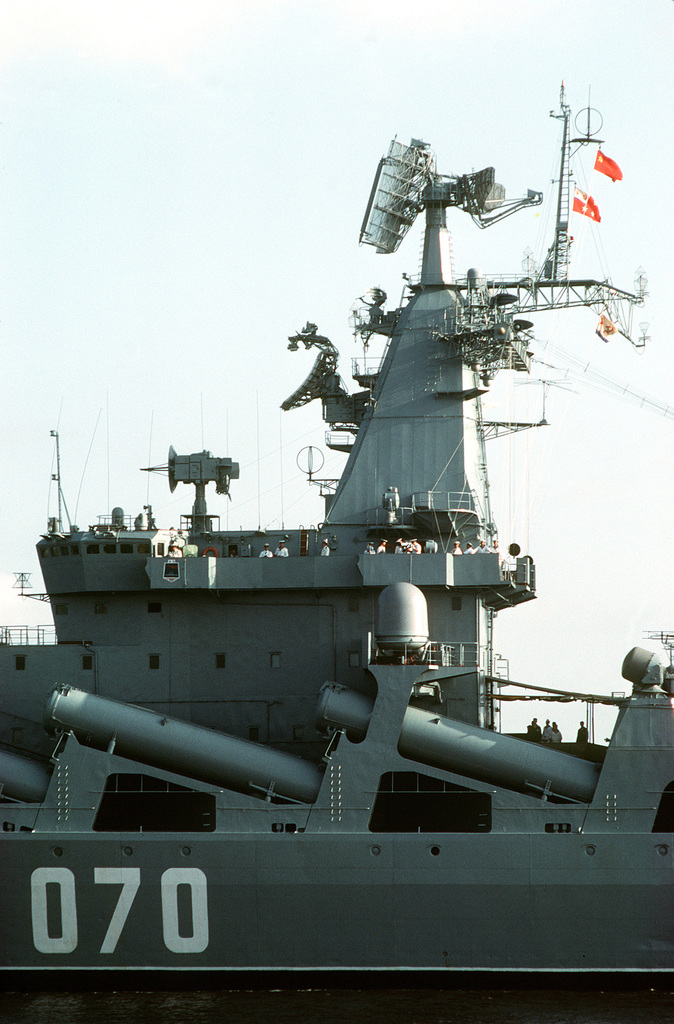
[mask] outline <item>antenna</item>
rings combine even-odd
[[[434,173],[434,158],[427,144],[418,139],[412,139],[408,147],[394,140],[390,144],[387,156],[381,158],[374,179],[360,234],[359,242],[374,245],[379,253],[394,253],[423,207],[421,195]]]
[[[570,133],[571,109],[566,100],[565,85],[562,80],[560,91],[559,112],[551,111],[549,116],[563,122],[563,129],[560,160],[555,236],[543,265],[542,279],[563,280],[568,279],[570,242],[569,229],[571,182],[570,160],[571,156],[571,144],[577,144],[577,149],[590,144],[600,144],[604,141],[597,136],[603,125],[603,119],[599,111],[589,105],[581,111],[575,116],[574,125],[579,134],[572,139]],[[584,132],[581,126],[585,119]]]
[[[239,465],[228,458],[215,458],[209,450],[185,456],[177,455],[174,448],[170,446],[166,465],[143,467],[144,472],[167,472],[170,491],[174,492],[179,482],[190,483],[195,486],[196,494],[191,519],[192,529],[198,532],[207,532],[211,530],[212,518],[207,513],[205,494],[206,483],[216,482],[216,494],[229,494],[230,480],[239,478]]]
[[[56,465],[57,467],[56,474],[52,474],[52,480],[57,482],[58,513],[56,525],[59,532],[63,532],[62,505],[61,475],[60,466],[60,442],[58,430],[51,430],[49,435],[55,438],[56,456]]]
[[[301,331],[288,338],[290,351],[297,351],[301,341],[306,349],[313,347],[319,348],[319,353],[310,372],[301,385],[280,405],[284,412],[299,407],[315,399],[334,395],[347,394],[337,373],[339,352],[327,337],[317,334],[317,324],[307,322]]]
[[[70,529],[72,530],[72,525],[62,489],[61,482],[60,451],[60,440],[58,430],[51,430],[49,435],[55,438],[57,471],[56,474],[52,474],[52,480],[57,482],[58,506],[58,517],[49,519],[48,528],[50,533],[64,533],[62,513],[64,507],[68,520]]]
[[[445,219],[445,208],[455,206],[466,211],[480,228],[484,228],[527,206],[538,205],[542,202],[543,194],[529,189],[526,197],[506,202],[504,187],[495,181],[495,172],[493,167],[459,177],[448,177],[437,174],[434,157],[427,143],[412,138],[409,147],[392,140],[387,156],[381,159],[374,180],[360,233],[360,242],[373,245],[379,252],[394,253],[421,210],[426,209],[426,229],[421,279],[421,286],[451,283],[451,259]]]

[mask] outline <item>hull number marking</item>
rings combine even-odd
[[[31,875],[31,908],[33,941],[36,951],[47,954],[65,954],[74,952],[78,943],[78,926],[75,877],[71,869],[60,867],[37,868]],[[204,872],[196,868],[170,868],[163,872],[161,879],[161,898],[163,941],[169,951],[175,953],[201,953],[207,948],[209,940],[207,881]],[[141,883],[141,868],[95,867],[94,872],[94,884],[121,884],[121,889],[100,950],[101,954],[114,953]],[[180,919],[188,916],[186,909],[188,901],[191,912],[191,931],[187,934],[181,932]],[[48,898],[48,886],[53,888]]]

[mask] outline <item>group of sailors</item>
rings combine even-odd
[[[288,557],[289,555],[288,549],[284,540],[280,540],[276,549],[272,552],[269,542],[265,542],[262,549],[259,554],[259,558],[284,557]]]
[[[289,557],[289,552],[285,540],[280,540],[276,549],[272,552],[269,542],[265,542],[262,549],[259,554],[259,558],[268,557]],[[323,538],[319,554],[322,556],[328,556],[331,554],[328,538]]]
[[[476,547],[471,541],[467,541],[465,549],[462,549],[460,542],[457,540],[454,545],[453,555],[456,556],[482,554],[500,554],[497,539],[492,542],[491,546],[487,545],[486,540],[480,540]]]
[[[556,744],[562,742],[562,735],[556,722],[547,720],[543,729],[538,725],[537,718],[533,718],[531,723],[527,728],[526,738],[530,741],[547,744]],[[580,721],[575,743],[583,745],[587,744],[589,740],[588,730],[584,722]]]
[[[382,539],[377,547],[373,542],[368,542],[364,552],[366,554],[387,554],[392,551],[396,554],[411,554],[436,553],[438,549],[437,542],[431,539],[426,541],[423,548],[417,538],[406,539],[398,538],[395,542]]]

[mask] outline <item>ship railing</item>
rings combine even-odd
[[[352,358],[352,375],[354,379],[359,380],[362,378],[370,378],[375,379],[379,374],[383,361],[383,356],[366,356],[362,357],[356,357]]]
[[[517,585],[523,585],[535,590],[535,565],[532,556],[524,556],[516,558],[505,558],[500,561],[500,573],[503,581]]]
[[[38,646],[56,644],[57,640],[55,627],[51,625],[38,626],[16,625],[0,626],[0,645],[9,646],[34,645]]]
[[[386,648],[374,647],[372,661],[376,664],[414,664],[441,667],[480,667],[480,646],[477,642],[453,643],[430,641],[420,647],[419,643],[396,645],[395,651]]]
[[[479,507],[474,491],[457,491],[449,492],[433,490],[429,491],[417,492],[412,495],[412,511],[466,511],[475,512]]]
[[[325,442],[326,446],[333,449],[345,451],[351,449],[355,441],[353,434],[347,430],[341,431],[327,431],[325,435]]]
[[[411,507],[402,507],[402,506],[392,511],[381,507],[371,508],[366,511],[366,522],[369,526],[392,527],[398,527],[408,525],[414,525],[413,510]]]
[[[114,516],[108,515],[98,515],[97,522],[90,527],[91,532],[115,532],[124,531],[133,529],[134,523],[133,516],[124,514]]]

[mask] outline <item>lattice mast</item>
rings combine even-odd
[[[571,150],[570,127],[571,110],[565,99],[565,87],[563,81],[560,90],[560,112],[551,111],[550,116],[563,122],[563,130],[561,147],[555,236],[544,263],[542,276],[548,279],[559,280],[568,278],[569,264],[569,227],[570,205],[570,154]]]

